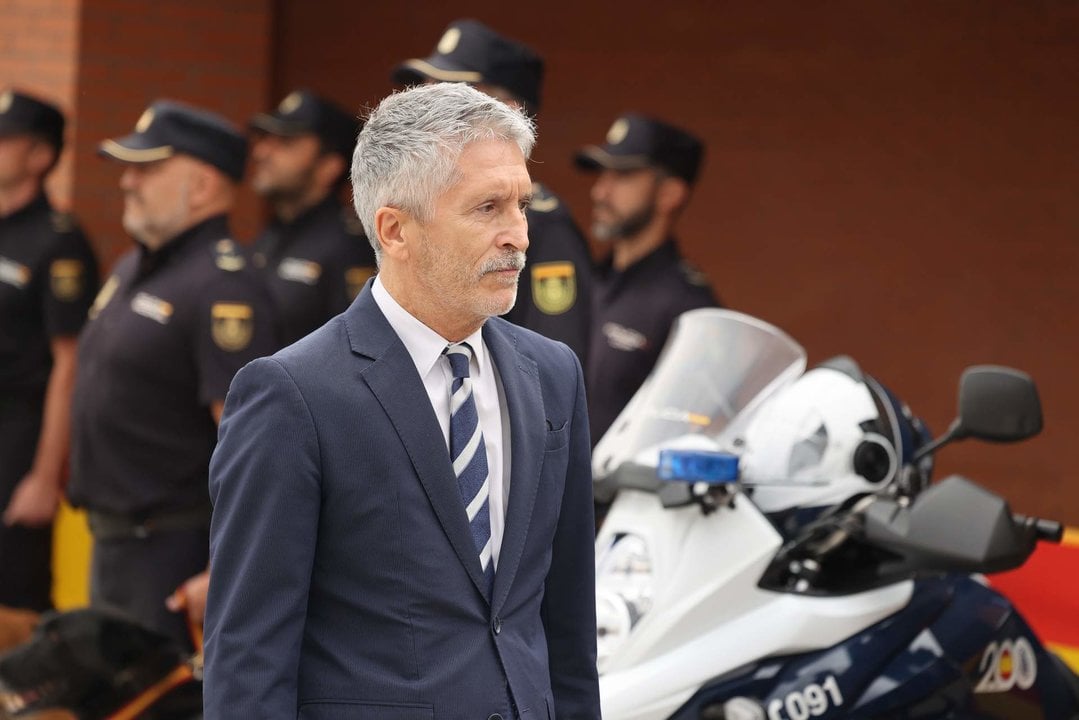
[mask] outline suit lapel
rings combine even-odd
[[[534,361],[518,352],[510,327],[498,321],[489,321],[484,329],[484,338],[498,368],[507,402],[512,447],[509,497],[506,515],[506,522],[492,594],[493,611],[497,612],[505,601],[519,566],[531,519],[540,477],[546,429],[546,420],[537,367]]]
[[[421,379],[407,350],[379,309],[370,291],[370,280],[360,295],[346,312],[345,323],[353,352],[371,359],[371,363],[361,371],[361,375],[387,414],[406,450],[410,461],[455,552],[481,594],[486,597],[486,585],[457,486],[442,432]]]

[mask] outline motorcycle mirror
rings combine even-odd
[[[972,438],[993,442],[1013,442],[1034,436],[1042,430],[1042,414],[1040,400],[1035,384],[1030,376],[1018,370],[1001,366],[982,365],[968,367],[961,376],[959,386],[958,415],[945,434],[919,449],[913,458],[916,462],[951,441]]]
[[[1023,372],[1005,367],[984,365],[971,367],[964,371],[960,379],[958,428],[953,432],[954,438],[971,437],[993,442],[1009,442],[1030,438],[1042,430],[1042,413],[1039,396],[1033,380]]]

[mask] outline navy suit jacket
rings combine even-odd
[[[503,383],[511,430],[510,481],[505,530],[491,600],[484,595],[481,570],[442,432],[410,355],[375,303],[368,285],[348,310],[296,344],[250,364],[234,377],[209,475],[214,510],[211,533],[211,579],[205,629],[205,708],[207,720],[283,718],[481,719],[494,714],[526,720],[600,717],[595,663],[594,538],[587,412],[580,363],[567,347],[494,317],[482,331]]]

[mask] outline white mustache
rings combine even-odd
[[[489,259],[480,267],[480,274],[482,275],[494,272],[513,270],[520,272],[525,266],[525,253],[517,251],[510,251],[500,256]]]

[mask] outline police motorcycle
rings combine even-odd
[[[990,366],[969,368],[960,382],[958,419],[934,442],[906,407],[850,360],[841,358],[806,372],[806,352],[781,330],[745,314],[706,308],[682,315],[654,371],[597,446],[593,455],[596,499],[613,501],[597,536],[597,638],[602,708],[604,720],[808,720],[812,718],[1079,718],[1079,681],[1063,662],[1045,648],[1015,608],[979,575],[1021,566],[1040,540],[1060,540],[1060,524],[1013,514],[1004,500],[959,475],[929,484],[933,452],[948,442],[968,437],[1003,443],[1030,437],[1041,429],[1041,410],[1034,384],[1022,372]]]

